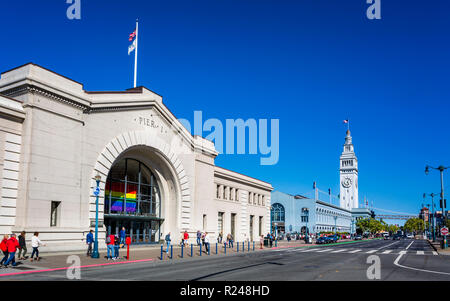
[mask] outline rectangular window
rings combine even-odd
[[[218,233],[222,233],[222,238],[223,236],[223,222],[224,212],[218,212]]]
[[[259,216],[259,236],[263,235],[263,216]]]
[[[205,214],[203,214],[203,230],[206,231],[207,223],[207,215]]]
[[[237,214],[233,213],[231,215],[231,235],[232,235],[234,240],[236,239],[235,234],[235,223],[236,215]]]
[[[52,201],[51,204],[51,210],[50,221],[50,225],[51,227],[55,227],[57,226],[58,216],[58,208],[61,202],[56,201]]]
[[[249,227],[250,241],[253,241],[253,232],[254,216],[252,215],[250,215],[250,222]]]

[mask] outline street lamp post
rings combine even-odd
[[[99,185],[101,178],[101,177],[98,173],[95,177],[96,185],[96,189],[94,192],[94,193],[96,196],[96,211],[95,230],[95,235],[94,248],[93,252],[91,256],[93,258],[99,258],[98,245],[98,209],[99,189]]]
[[[445,202],[444,193],[443,174],[444,170],[448,169],[449,167],[440,166],[436,168],[427,165],[425,169],[425,172],[427,176],[430,168],[435,169],[440,171],[441,189],[441,194],[440,192],[441,200],[441,206],[442,210],[443,220],[444,225],[446,224],[447,218],[445,210],[446,205]],[[443,247],[445,250],[448,246],[447,245],[447,241],[446,234],[443,239]]]

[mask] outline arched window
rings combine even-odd
[[[105,191],[105,201],[104,214],[125,215],[152,216],[160,217],[160,203],[161,203],[159,186],[152,172],[148,167],[138,160],[126,158],[119,161],[111,168],[106,182]]]
[[[278,203],[276,203],[272,205],[271,216],[272,222],[285,222],[285,210],[284,206]]]

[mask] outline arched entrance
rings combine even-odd
[[[157,179],[149,167],[137,159],[125,157],[114,164],[110,170],[105,186],[104,218],[107,234],[117,234],[124,226],[127,236],[131,237],[132,243],[158,243],[160,236],[160,227],[163,221],[161,213],[161,194]]]

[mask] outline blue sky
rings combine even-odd
[[[278,190],[293,194],[304,193],[310,191],[314,180],[323,191],[330,187],[336,195],[339,189],[339,160],[346,129],[341,120],[349,118],[356,153],[359,160],[359,189],[361,198],[365,196],[377,207],[402,212],[416,213],[420,208],[423,193],[440,192],[439,172],[424,173],[425,164],[450,166],[450,105],[449,74],[450,66],[449,19],[450,4],[444,0],[382,0],[381,20],[367,20],[366,14],[367,5],[364,0],[304,0],[290,1],[248,0],[206,1],[202,0],[166,1],[109,0],[81,1],[81,20],[69,20],[66,16],[67,5],[64,0],[2,1],[0,7],[2,26],[0,72],[30,62],[36,63],[84,84],[86,90],[123,90],[131,87],[134,56],[127,56],[128,36],[134,29],[136,17],[140,19],[138,85],[143,85],[163,96],[164,102],[178,118],[193,119],[194,110],[203,110],[203,118],[280,119],[280,160],[275,166],[261,166],[259,155],[220,155],[215,164],[270,182]],[[446,186],[450,193],[450,169]]]

